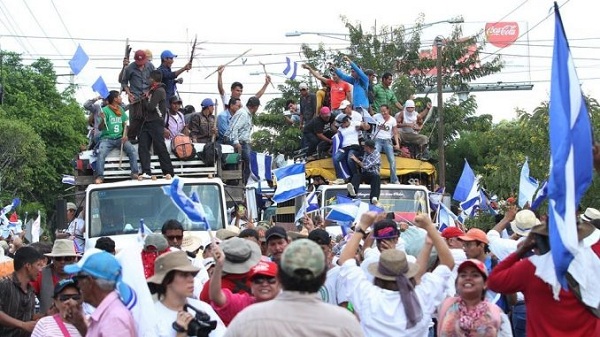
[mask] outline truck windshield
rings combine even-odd
[[[381,187],[379,202],[386,212],[428,212],[428,205],[426,191],[421,189],[403,188],[386,188],[383,184]],[[324,191],[324,200],[323,205],[327,206],[335,202],[337,194],[340,194],[346,197],[347,193],[345,186],[344,187],[334,188],[329,188]],[[370,202],[369,197],[369,189],[360,188],[357,193],[357,197],[366,203]]]
[[[88,202],[89,218],[89,237],[137,233],[140,226],[140,220],[144,219],[144,224],[153,232],[159,231],[166,220],[175,219],[181,222],[186,230],[205,230],[198,225],[190,223],[185,214],[171,201],[170,197],[164,194],[161,185],[137,186],[119,187],[94,190],[90,192]],[[216,184],[184,184],[183,191],[188,196],[195,191],[198,195],[208,222],[214,231],[225,227],[221,185]]]

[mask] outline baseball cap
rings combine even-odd
[[[141,64],[147,59],[147,56],[144,50],[137,50],[134,55],[134,59],[136,63]]]
[[[201,102],[201,106],[204,108],[211,107],[209,106],[214,106],[214,101],[209,98],[206,98]]]
[[[67,206],[67,210],[77,210],[77,207],[75,203],[69,202],[68,202],[66,206]]]
[[[364,141],[363,146],[367,146],[373,148],[375,148],[375,141],[371,139],[368,139]]]
[[[320,110],[321,115],[330,115],[331,113],[331,111],[329,107],[323,106]]]
[[[458,274],[459,273],[467,267],[471,266],[477,269],[482,275],[485,280],[488,276],[487,269],[484,263],[476,259],[467,259],[460,264],[457,270]]]
[[[257,97],[253,96],[251,97],[250,97],[246,105],[249,107],[256,107],[260,106],[260,101]]]
[[[351,119],[350,117],[343,113],[341,113],[336,116],[335,121],[339,123],[342,123]]]
[[[174,54],[169,50],[166,50],[161,53],[161,61],[162,59],[171,58],[175,58],[178,56]]]
[[[454,238],[458,237],[466,235],[465,234],[462,230],[456,227],[448,227],[441,232],[441,236],[446,239]]]
[[[250,271],[250,278],[257,275],[261,275],[273,277],[277,276],[278,268],[276,263],[275,262],[267,261],[261,261],[253,267]]]
[[[265,234],[265,238],[267,242],[272,238],[282,238],[287,239],[287,233],[285,229],[283,227],[279,226],[273,226],[267,230]]]
[[[53,297],[55,297],[60,293],[67,287],[71,287],[75,288],[79,293],[81,291],[80,290],[76,282],[76,281],[71,278],[61,280],[55,285],[54,290]]]
[[[396,222],[392,220],[387,219],[380,221],[376,222],[373,227],[373,237],[376,239],[390,239],[399,237],[400,233],[398,228]]]
[[[282,255],[280,263],[281,269],[282,272],[291,277],[306,281],[315,279],[321,275],[326,269],[325,260],[325,256],[321,247],[316,243],[307,239],[298,239],[287,246]]]
[[[340,104],[339,109],[344,109],[348,106],[352,104],[347,100],[343,100]]]
[[[329,245],[331,242],[331,237],[330,237],[328,232],[325,230],[318,228],[310,232],[308,236],[308,239],[320,245]]]
[[[468,230],[466,234],[459,237],[460,240],[465,241],[478,241],[487,244],[489,243],[486,233],[480,229],[476,228],[472,228]]]
[[[414,109],[415,105],[415,104],[413,100],[407,100],[405,103],[405,108],[413,107]]]
[[[299,88],[300,90],[307,89],[308,89],[308,87],[307,83],[303,82],[301,84],[300,82]]]
[[[177,102],[182,103],[182,100],[176,95],[174,95],[170,97],[169,102],[172,103]]]

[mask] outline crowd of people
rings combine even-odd
[[[581,272],[593,280],[600,276],[600,270],[588,268],[598,264],[600,253],[600,211],[589,207],[579,215],[577,231],[580,251],[569,270],[569,289],[561,288],[552,267],[546,218],[511,204],[488,233],[474,227],[464,232],[459,223],[440,232],[427,214],[416,215],[414,222],[396,222],[392,213],[365,212],[354,224],[353,231],[344,237],[331,237],[323,222],[310,216],[304,217],[302,231],[288,231],[276,224],[246,222],[241,228],[234,224],[216,232],[214,238],[202,243],[174,219],[166,220],[160,232],[146,235],[138,257],[140,268],[122,262],[111,237],[98,238],[95,249],[79,252],[76,234],[56,239],[49,252],[40,244],[24,244],[16,237],[0,251],[12,263],[0,281],[0,336],[136,336],[140,334],[140,318],[131,307],[133,288],[141,302],[142,290],[128,286],[123,275],[139,273],[153,296],[152,320],[155,336],[257,336],[272,335],[383,336],[594,336],[600,333],[596,288],[581,282]]]
[[[152,56],[149,51],[137,50],[131,63],[126,57],[118,80],[122,86],[121,91],[111,91],[107,97],[96,97],[84,103],[84,108],[89,111],[89,149],[95,149],[98,157],[95,172],[97,184],[103,182],[105,158],[114,148],[126,153],[131,163],[141,163],[131,166],[131,178],[136,179],[151,178],[150,149],[158,156],[163,175],[168,178],[174,175],[173,168],[165,141],[173,141],[177,135],[189,136],[189,142],[230,144],[239,153],[244,164],[243,176],[245,182],[250,174],[248,166],[254,117],[261,104],[260,100],[271,80],[267,74],[263,86],[245,102],[241,101],[243,84],[234,80],[227,93],[223,85],[224,66],[218,66],[217,88],[224,110],[215,115],[218,99],[203,98],[199,112],[191,104],[184,107],[177,90],[178,77],[193,66],[190,61],[176,71],[171,68],[177,56],[167,49],[160,54],[160,66],[155,67],[151,61]],[[391,87],[393,75],[387,71],[379,78],[373,70],[364,70],[349,58],[344,58],[352,72],[346,74],[337,66],[329,64],[331,77],[321,74],[307,65],[302,65],[323,85],[314,92],[304,81],[298,85],[298,104],[294,98],[286,102],[283,117],[288,124],[296,126],[302,130],[301,151],[308,160],[331,157],[336,167],[337,183],[350,183],[351,177],[360,171],[352,157],[363,157],[361,145],[365,140],[374,139],[376,153],[385,153],[393,173],[396,169],[395,154],[403,154],[428,160],[428,136],[419,133],[431,108],[430,102],[418,112],[413,99],[400,103]],[[123,102],[121,96],[123,90],[127,95],[128,105]],[[397,177],[392,174],[389,182],[398,183]],[[138,144],[137,152],[132,144]]]

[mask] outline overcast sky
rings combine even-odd
[[[125,41],[128,37],[133,48],[153,50],[155,66],[160,63],[159,54],[167,48],[180,56],[175,62],[174,69],[183,66],[189,56],[191,39],[197,34],[201,49],[192,71],[183,74],[184,84],[179,86],[184,103],[198,106],[205,97],[216,98],[216,75],[203,79],[220,65],[251,48],[244,65],[240,59],[225,70],[223,83],[227,89],[232,81],[244,82],[245,98],[260,89],[265,77],[251,74],[263,72],[259,62],[264,62],[269,72],[280,74],[284,68],[285,56],[300,61],[300,43],[324,43],[333,48],[343,48],[347,43],[342,40],[308,34],[297,37],[285,37],[285,33],[295,31],[331,33],[347,33],[340,16],[354,23],[360,22],[365,30],[390,25],[412,26],[420,13],[425,15],[425,23],[441,21],[460,16],[464,17],[463,32],[467,35],[481,31],[487,22],[508,21],[518,22],[521,38],[510,47],[501,50],[488,44],[482,58],[494,53],[502,55],[508,65],[502,75],[479,79],[479,83],[514,82],[530,82],[535,86],[532,91],[477,92],[478,113],[493,113],[495,122],[515,117],[515,108],[531,110],[549,98],[549,81],[554,29],[553,2],[548,0],[454,1],[431,0],[400,2],[379,0],[363,1],[360,6],[343,5],[339,2],[306,0],[294,2],[286,1],[162,1],[28,0],[16,1],[0,0],[0,45],[2,49],[22,53],[26,64],[41,56],[52,59],[58,74],[69,74],[68,63],[79,43],[90,56],[89,66],[102,74],[111,89],[116,88]],[[600,70],[600,30],[596,28],[597,14],[590,9],[590,0],[559,1],[561,13],[584,93],[599,98]],[[437,35],[449,35],[453,25],[442,23],[425,29],[423,37],[425,47]],[[83,79],[75,77],[74,81],[83,85],[76,97],[81,101],[94,95]],[[278,91],[269,86],[262,102],[277,97]],[[58,80],[62,83],[70,81],[68,76],[61,76]],[[273,76],[276,85],[286,78]]]

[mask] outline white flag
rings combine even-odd
[[[41,229],[41,220],[40,211],[38,211],[38,214],[36,219],[33,223],[31,229],[31,233],[32,243],[39,242],[39,240]]]

